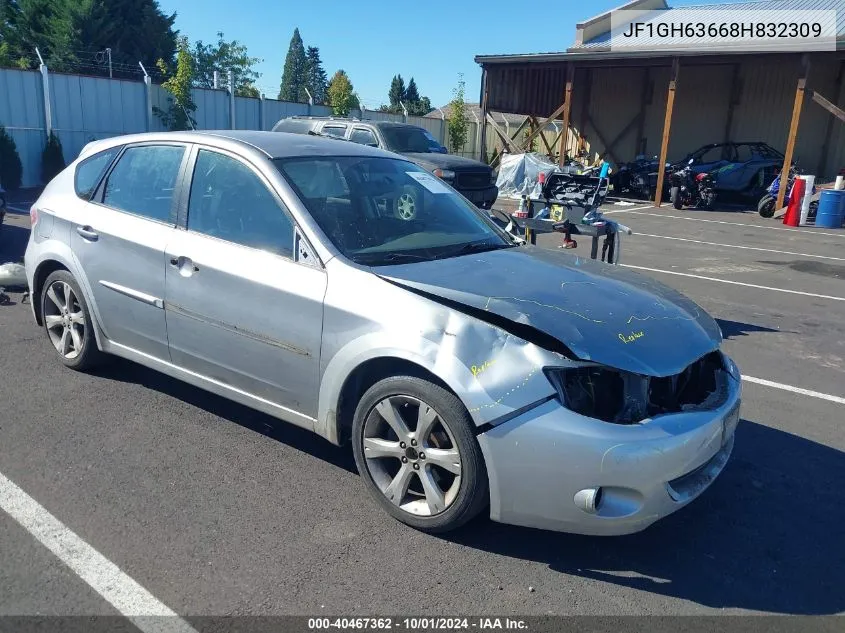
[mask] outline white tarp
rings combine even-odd
[[[524,195],[535,196],[540,194],[540,188],[538,174],[542,172],[549,174],[556,170],[557,166],[544,155],[537,153],[528,153],[526,154],[505,154],[502,158],[496,184],[499,190],[499,197],[509,197],[518,198]]]

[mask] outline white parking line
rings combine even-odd
[[[754,247],[711,242],[677,237],[641,233],[637,232],[636,235],[642,237],[648,237],[673,240],[689,242],[705,245],[730,248],[760,251],[799,256],[804,257],[816,258],[840,261],[845,261],[845,258],[786,251],[758,247]]]
[[[755,224],[750,224],[709,219],[688,217],[656,213],[648,213],[636,210],[620,209],[614,212],[625,213],[629,213],[660,218],[668,218],[702,222],[714,223],[760,229],[799,232],[803,229],[782,226],[778,227],[774,226],[767,226]],[[841,233],[834,233],[818,231],[804,231],[804,235],[822,235],[836,237],[845,238],[845,230]]]
[[[63,524],[14,483],[0,473],[0,509],[5,511],[92,588],[144,633],[198,633],[190,625]]]
[[[779,288],[760,285],[699,275],[646,267],[638,266],[627,264],[620,264],[621,266],[634,269],[700,279],[717,282],[780,292],[805,296],[841,301],[845,301],[845,297],[833,296]]]
[[[743,375],[742,379],[748,382],[787,391],[798,394],[818,398],[840,404],[845,404],[845,398],[797,387],[763,379]]]
[[[640,206],[636,206],[632,208],[616,208],[606,211],[602,210],[602,214],[605,215],[616,213],[628,212],[632,212],[643,209],[653,208],[653,205],[649,204],[649,205]]]

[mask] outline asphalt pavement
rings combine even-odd
[[[0,473],[80,541],[121,570],[117,585],[130,579],[160,603],[179,615],[570,614],[845,614],[845,494],[845,231],[787,230],[778,221],[747,214],[608,205],[607,210],[637,233],[624,241],[623,262],[688,294],[720,321],[726,348],[752,382],[745,382],[743,412],[732,461],[711,488],[688,507],[633,536],[592,538],[499,525],[482,516],[455,533],[441,537],[423,535],[392,520],[367,496],[348,449],[338,448],[309,433],[120,359],[89,376],[62,368],[19,293],[11,293],[12,304],[0,306]],[[116,614],[116,609],[85,578],[85,563],[61,560],[16,519],[0,509],[0,615],[53,614]],[[10,215],[0,233],[0,263],[21,256],[28,233],[26,215]],[[557,248],[560,235],[539,236],[539,246]],[[572,256],[587,256],[590,244],[582,242]]]

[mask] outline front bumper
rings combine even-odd
[[[486,208],[491,208],[498,196],[498,187],[494,185],[483,189],[476,189],[470,190],[458,189],[459,192],[474,204],[479,207]]]
[[[686,505],[701,494],[723,470],[732,451],[741,398],[741,382],[731,377],[726,377],[727,396],[718,408],[663,415],[635,425],[615,425],[582,416],[566,409],[555,399],[477,436],[485,458],[490,484],[491,519],[504,523],[588,535],[619,535],[637,532]],[[602,501],[593,514],[576,505],[575,496],[582,490],[602,488]]]

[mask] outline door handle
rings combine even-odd
[[[80,236],[87,240],[92,241],[96,241],[99,236],[91,227],[86,225],[87,226],[77,226],[76,231]]]
[[[199,272],[199,268],[193,264],[192,260],[187,257],[182,256],[178,257],[171,257],[169,261],[171,265],[179,269],[181,274],[184,276],[190,276],[194,273]]]

